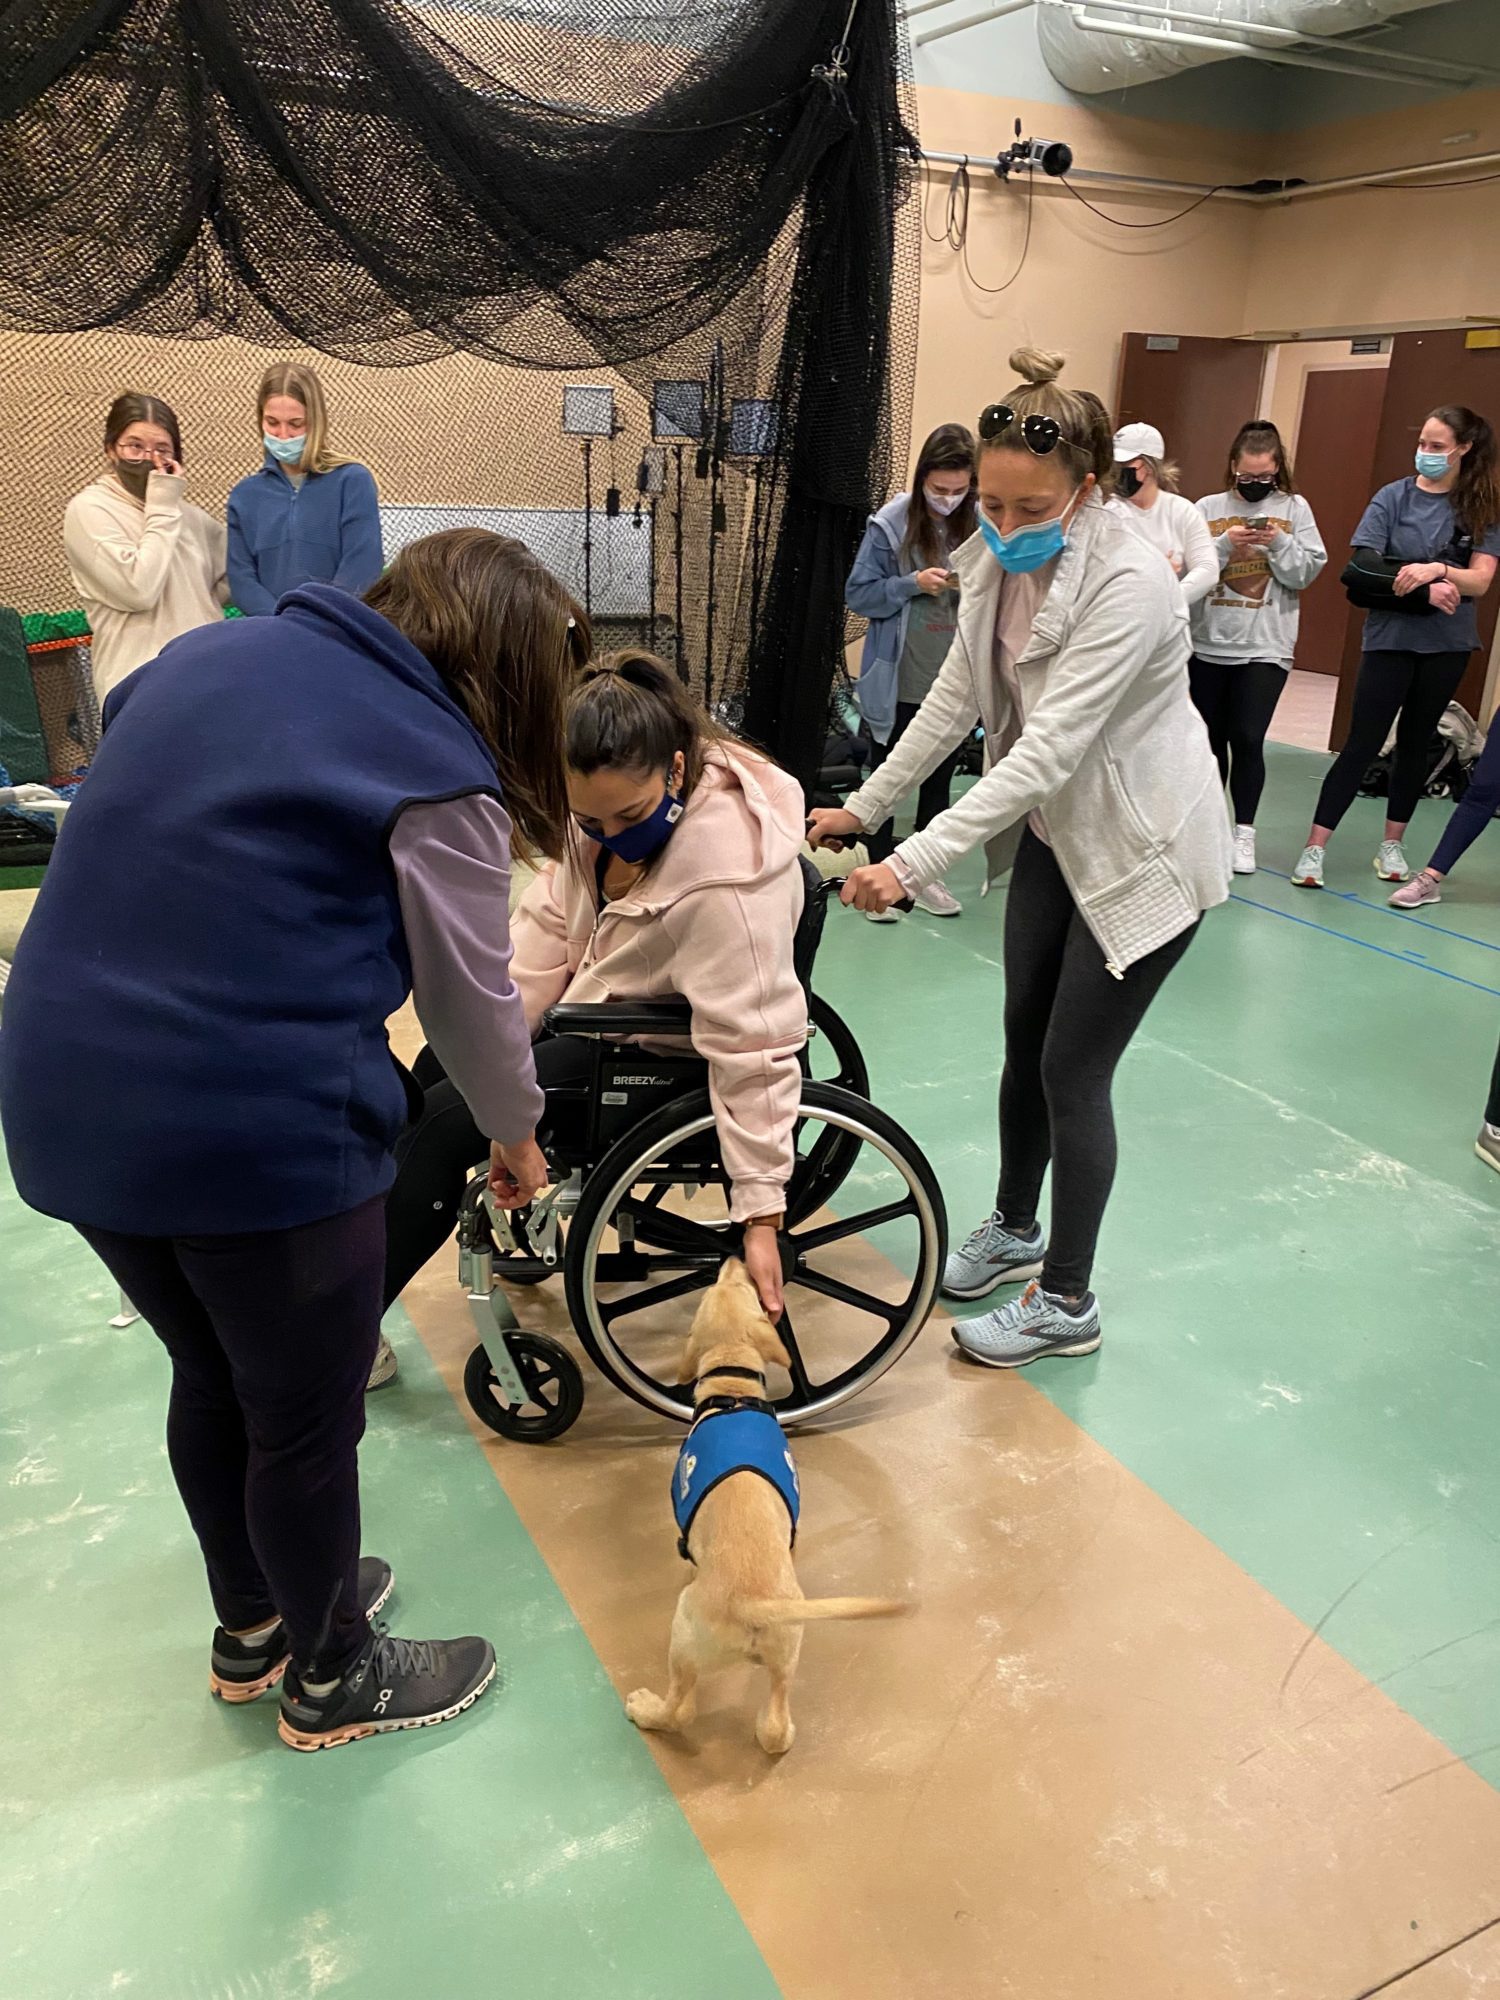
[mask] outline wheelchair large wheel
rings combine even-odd
[[[788,1222],[781,1238],[786,1311],[778,1329],[790,1360],[787,1385],[770,1393],[782,1423],[807,1422],[848,1402],[892,1366],[915,1340],[935,1299],[946,1251],[946,1216],[935,1176],[919,1148],[895,1121],[862,1098],[836,1085],[804,1082],[797,1131],[798,1162],[788,1194]],[[738,1251],[741,1231],[728,1217],[728,1190],[718,1154],[708,1093],[698,1090],[661,1108],[618,1141],[590,1174],[569,1231],[564,1267],[568,1306],[575,1329],[601,1373],[643,1405],[683,1422],[691,1418],[691,1393],[678,1379],[687,1330],[702,1293],[713,1284],[724,1259]],[[801,1192],[824,1184],[830,1151],[848,1155],[843,1197],[832,1214],[820,1204],[810,1210]]]

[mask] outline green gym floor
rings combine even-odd
[[[1398,919],[1370,871],[1381,807],[1360,800],[1334,846],[1322,896],[1288,886],[1324,758],[1274,749],[1257,876],[1237,882],[1150,1014],[1118,1080],[1123,1162],[1096,1277],[1106,1330],[1100,1354],[1003,1377],[958,1362],[941,1319],[879,1388],[797,1445],[805,1498],[798,1564],[810,1593],[911,1585],[916,1617],[810,1631],[797,1695],[798,1743],[775,1765],[756,1749],[732,1687],[683,1742],[642,1739],[623,1717],[621,1695],[659,1677],[678,1572],[665,1491],[675,1437],[594,1380],[577,1431],[543,1452],[479,1439],[457,1392],[469,1322],[446,1255],[391,1317],[402,1380],[372,1402],[363,1462],[367,1545],[397,1567],[396,1631],[485,1630],[499,1645],[504,1683],[455,1725],[303,1758],[278,1745],[273,1702],[227,1710],[207,1697],[208,1602],[161,1444],[166,1363],[143,1326],[114,1331],[105,1276],[76,1238],[0,1190],[0,1580],[0,2000],[290,2000],[518,1995],[531,2000],[1229,2000],[1467,2000],[1500,1985],[1500,1180],[1472,1154],[1500,1024],[1500,828],[1474,848],[1441,907]],[[817,984],[858,1030],[882,1104],[927,1148],[959,1234],[984,1214],[994,1182],[1002,893],[981,903],[972,866],[957,878],[964,917],[883,928],[831,914]],[[560,1327],[551,1287],[518,1304],[528,1323]],[[1425,859],[1447,808],[1425,804],[1410,849]]]

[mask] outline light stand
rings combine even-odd
[[[592,450],[596,438],[614,439],[618,428],[613,387],[607,385],[575,384],[564,387],[562,431],[565,436],[575,436],[581,438],[584,497],[583,544],[583,601],[586,614],[592,615]]]
[[[763,505],[765,461],[774,460],[779,436],[780,407],[773,401],[757,399],[735,399],[731,407],[728,450],[732,459],[748,461],[753,495],[750,536],[751,568],[750,629],[752,636],[757,631],[765,570],[766,542],[769,526]]]
[[[652,415],[652,435],[655,442],[672,444],[675,462],[675,502],[674,513],[675,661],[678,677],[686,684],[691,678],[684,650],[683,588],[684,584],[684,451],[687,443],[701,444],[705,430],[705,386],[700,380],[657,381],[653,386]]]
[[[666,483],[666,452],[663,446],[653,445],[645,448],[637,472],[637,495],[633,518],[636,529],[642,526],[642,498],[649,499],[648,600],[648,649],[657,652],[657,615],[658,563],[657,532],[659,502]]]

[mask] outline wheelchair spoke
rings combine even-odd
[[[645,1215],[634,1202],[622,1205],[621,1211],[633,1213],[636,1240],[659,1249],[716,1258],[721,1261],[729,1255],[733,1245],[725,1231],[717,1230],[690,1218],[656,1207]]]
[[[864,1292],[839,1280],[800,1265],[788,1282],[797,1285],[882,1320],[891,1327],[906,1317],[909,1299],[892,1305],[873,1294]]]
[[[698,1268],[667,1282],[632,1293],[622,1299],[606,1302],[601,1299],[597,1303],[598,1313],[606,1328],[612,1328],[616,1321],[707,1288],[716,1279],[718,1267],[716,1263],[712,1268],[706,1267]]]
[[[811,1399],[815,1392],[815,1387],[808,1375],[795,1333],[789,1308],[784,1307],[783,1314],[776,1327],[790,1360],[790,1372],[796,1399],[804,1402]]]
[[[897,1220],[917,1215],[916,1202],[909,1196],[903,1200],[822,1226],[814,1230],[791,1233],[789,1239],[799,1255],[822,1248]]]

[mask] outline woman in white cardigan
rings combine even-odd
[[[153,396],[129,394],[118,397],[107,412],[104,437],[106,471],[68,503],[64,523],[65,556],[91,629],[91,660],[95,690],[101,705],[111,689],[182,634],[219,619],[228,597],[225,526],[186,499],[179,423],[171,407]]]
[[[1096,399],[1056,386],[1062,359],[1021,349],[1010,360],[1022,380],[979,418],[979,532],[954,558],[962,583],[957,638],[932,690],[889,760],[845,806],[812,814],[812,841],[845,840],[881,822],[893,804],[981,721],[989,769],[964,797],[882,863],[854,871],[843,896],[862,910],[890,906],[941,875],[967,850],[987,843],[991,879],[1013,864],[1005,927],[1005,1058],[1000,1097],[1001,1171],[995,1211],[948,1261],[944,1290],[974,1300],[1004,1285],[1035,1279],[1023,1296],[955,1328],[961,1350],[988,1366],[1017,1367],[1046,1354],[1086,1354],[1100,1345],[1100,1311],[1089,1284],[1117,1155],[1110,1091],[1114,1070],[1165,978],[1185,952],[1205,910],[1227,900],[1231,854],[1216,765],[1187,687],[1188,629],[1182,594],[1166,562],[1098,492],[1114,461],[1110,430]],[[1037,1218],[1047,1166],[1053,1173],[1050,1243]]]

